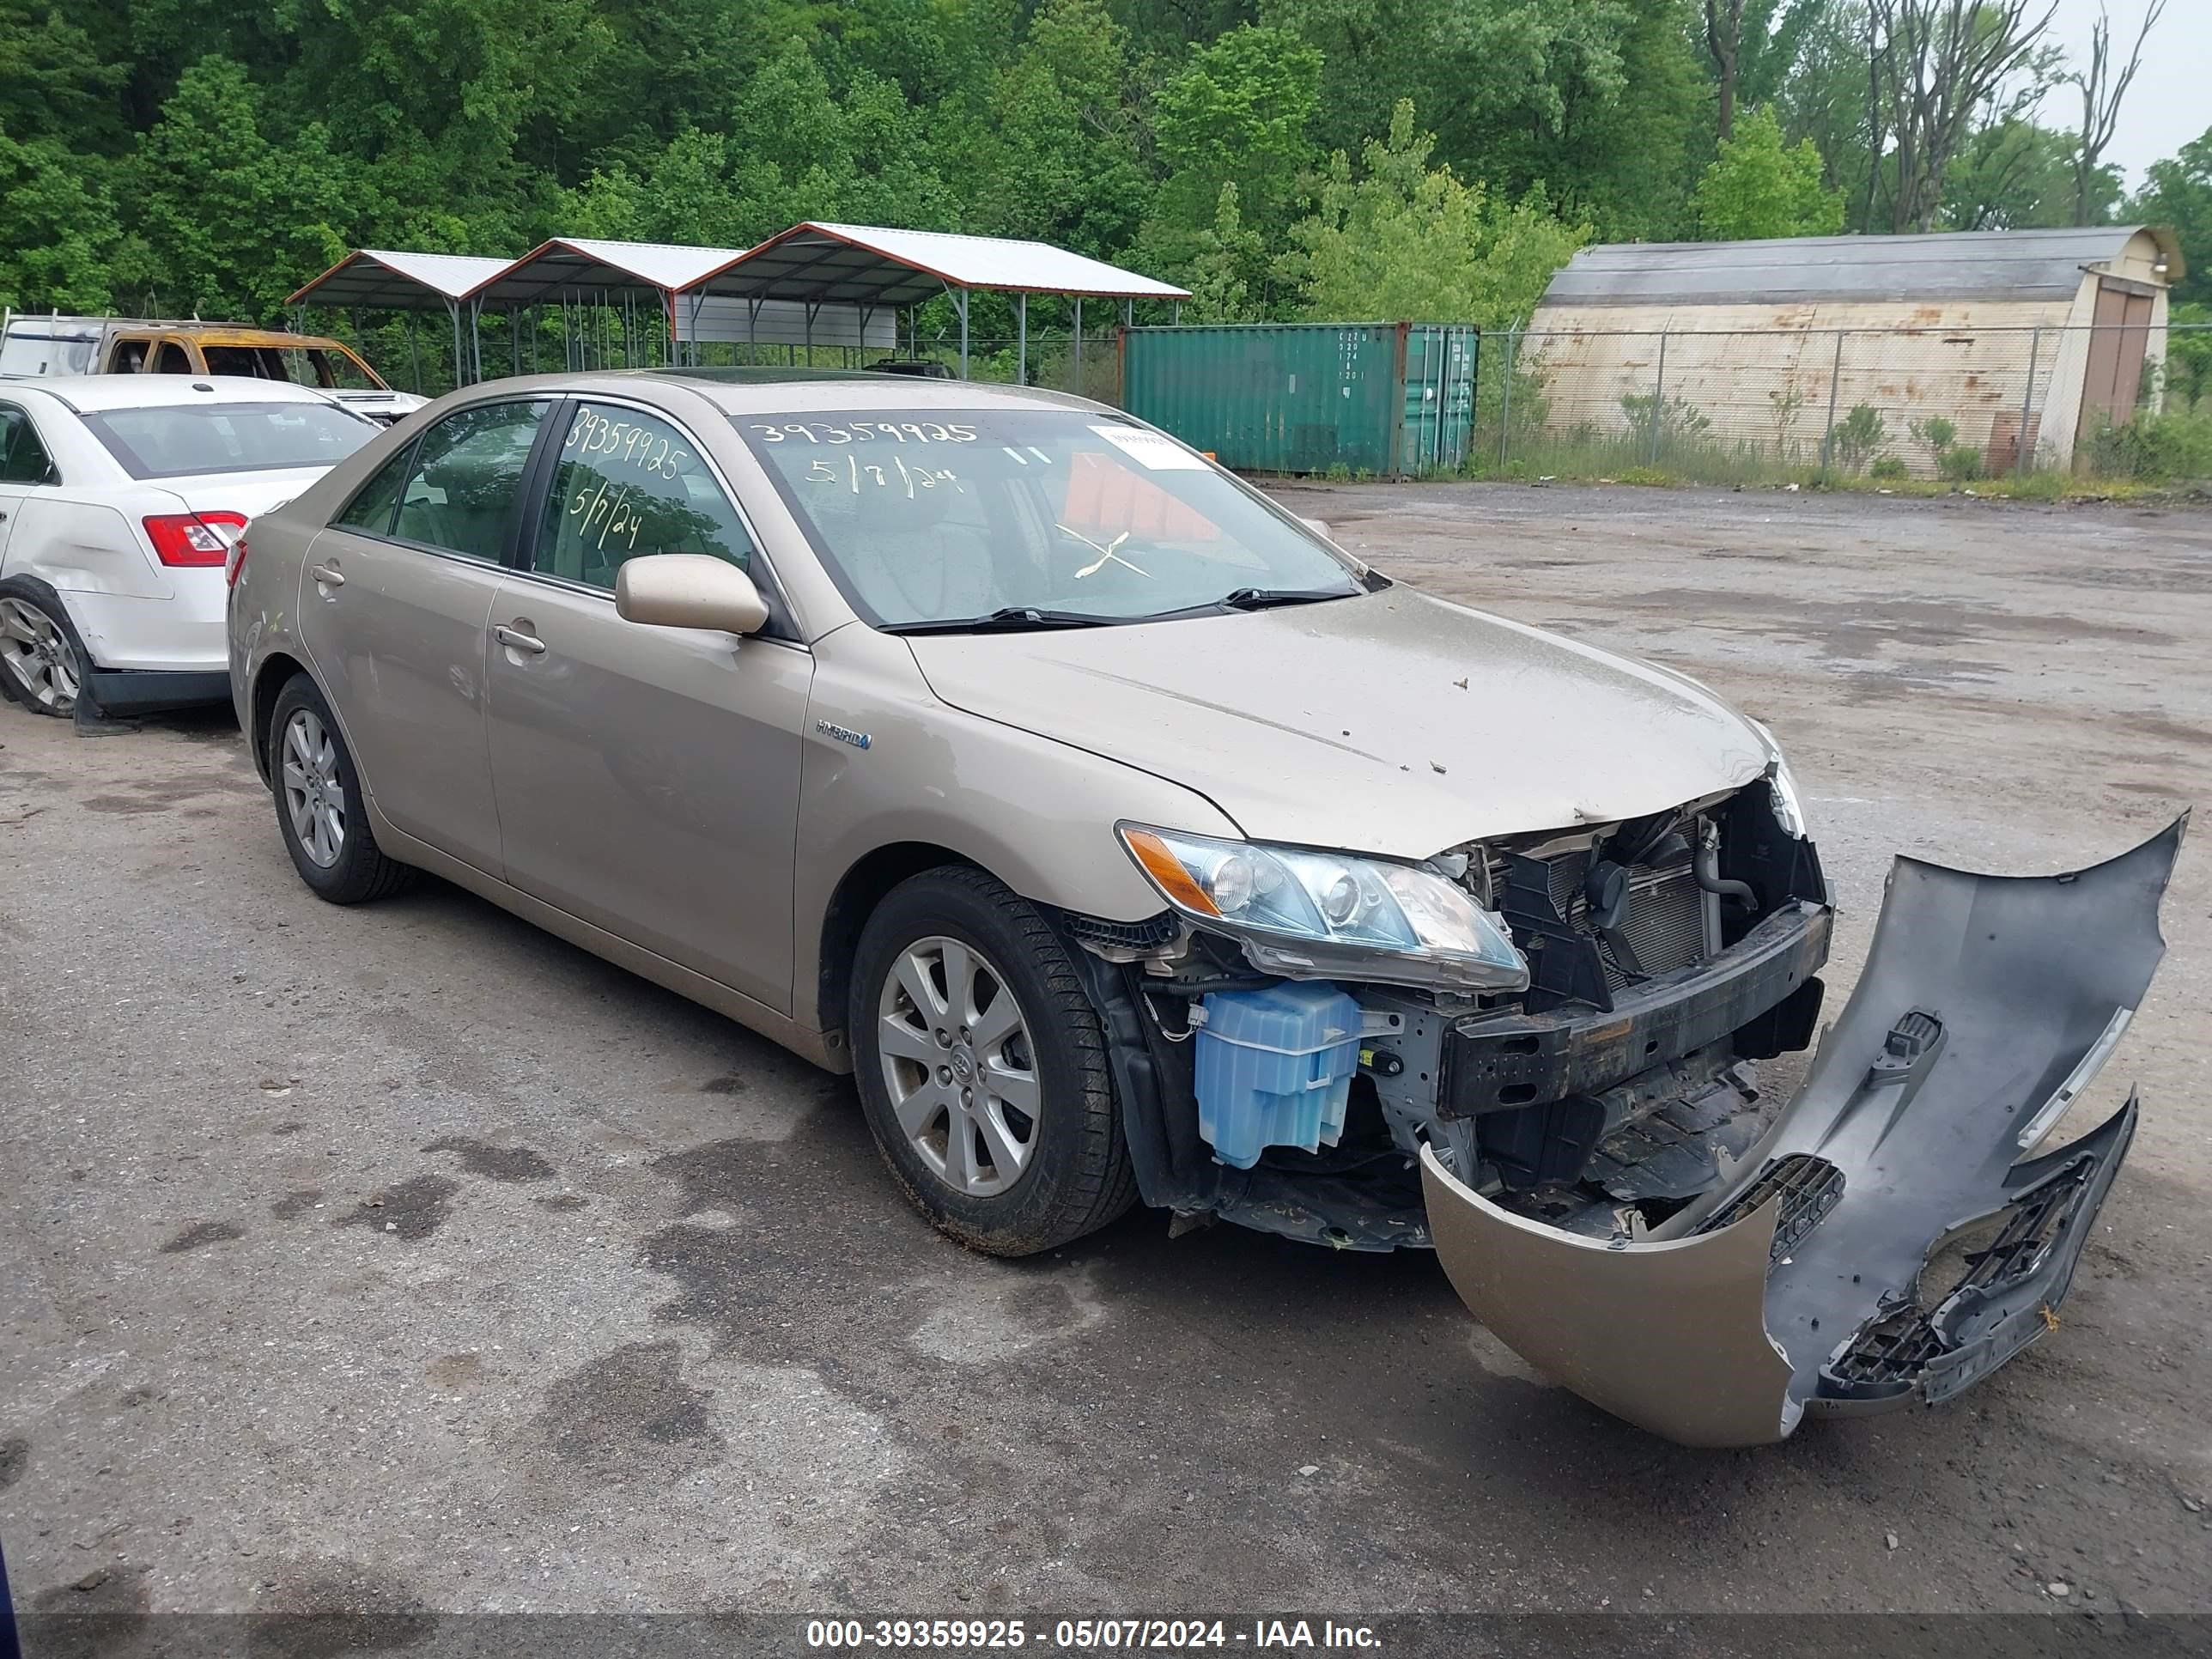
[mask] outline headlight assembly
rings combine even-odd
[[[1123,825],[1118,832],[1136,863],[1170,905],[1200,924],[1237,938],[1255,967],[1293,976],[1333,976],[1493,992],[1519,991],[1528,984],[1528,965],[1502,924],[1452,882],[1425,870],[1377,860]]]

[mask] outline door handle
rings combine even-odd
[[[326,586],[335,587],[343,586],[346,580],[342,571],[334,564],[323,564],[309,568],[308,574],[313,580]]]
[[[543,653],[547,648],[544,641],[509,625],[501,624],[494,628],[495,637],[503,645],[512,649],[531,654]]]

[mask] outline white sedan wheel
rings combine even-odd
[[[20,598],[0,598],[0,672],[4,672],[16,695],[38,712],[63,718],[73,714],[82,684],[76,651],[66,634],[41,608]]]

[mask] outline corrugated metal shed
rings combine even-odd
[[[2166,228],[2130,225],[2081,228],[1781,239],[1731,242],[1607,245],[1583,248],[1554,277],[1542,301],[1543,306],[1784,305],[1846,301],[1917,302],[1967,299],[2071,299],[2087,268],[2116,262],[2139,231],[2154,238],[2170,265],[2165,282],[2179,281],[2185,267],[2178,241]]]

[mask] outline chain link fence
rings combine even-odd
[[[2124,477],[2212,476],[2212,324],[1751,331],[1507,331],[1486,337],[1469,470],[1510,477],[1622,477],[1644,474],[1712,483],[1940,479],[1960,483],[2048,471]]]

